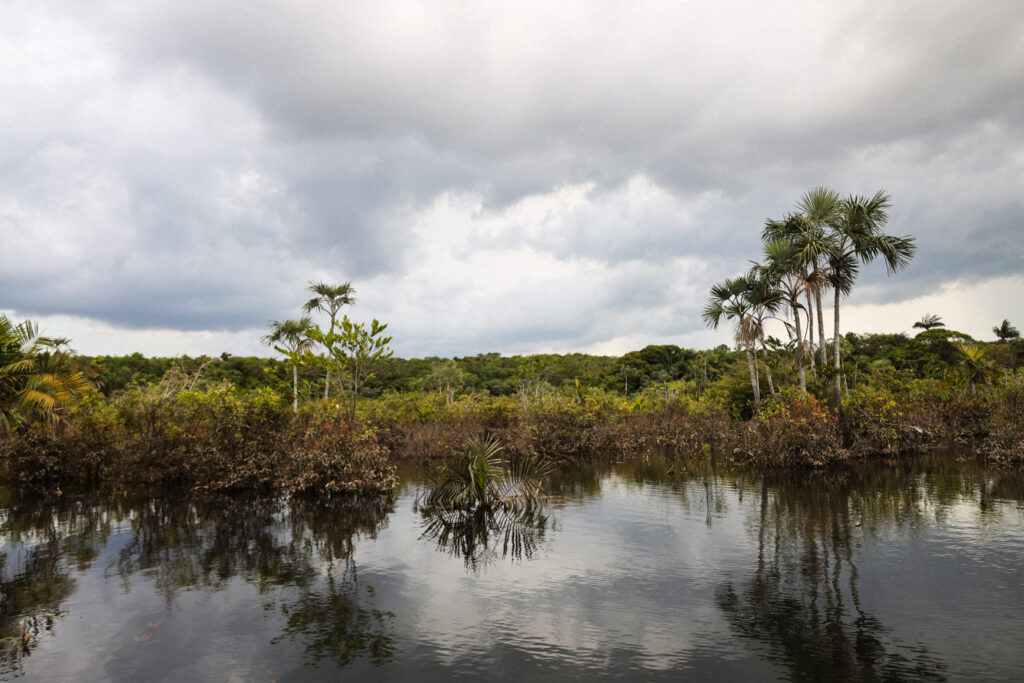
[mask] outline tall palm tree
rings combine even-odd
[[[338,320],[338,313],[343,306],[353,306],[356,301],[355,297],[356,291],[349,281],[339,285],[332,285],[321,281],[309,283],[309,289],[315,296],[308,301],[303,307],[304,312],[309,313],[316,311],[327,313],[330,318],[329,336],[334,333]],[[325,375],[324,392],[323,399],[329,398],[330,371],[328,368]]]
[[[750,306],[749,313],[740,321],[739,336],[744,339],[749,339],[755,346],[755,358],[756,356],[756,343],[760,341],[765,360],[765,370],[771,395],[774,399],[776,394],[768,358],[769,352],[764,333],[764,322],[772,318],[785,301],[785,293],[780,289],[776,280],[763,270],[761,264],[755,264],[745,277],[747,287],[744,296]]]
[[[1009,320],[1005,318],[1000,326],[992,328],[994,333],[1001,342],[1004,343],[1011,339],[1016,339],[1020,337],[1020,333],[1017,328],[1010,324]]]
[[[16,325],[5,316],[0,315],[0,433],[34,422],[42,422],[54,426],[62,420],[65,407],[76,395],[91,385],[82,373],[71,368],[70,353],[66,348],[68,340],[40,336],[36,325],[28,321]]]
[[[805,310],[808,319],[809,359],[812,373],[816,373],[814,319],[817,308],[821,362],[823,366],[827,363],[824,341],[824,327],[821,301],[822,293],[830,286],[824,269],[825,257],[831,246],[831,241],[823,226],[829,214],[833,192],[825,189],[816,189],[806,194],[799,204],[813,219],[800,212],[791,214],[781,221],[768,219],[762,234],[762,239],[766,245],[776,240],[789,240],[796,251],[798,266],[796,272],[803,284],[803,292],[807,305]]]
[[[297,376],[297,368],[300,355],[312,347],[313,342],[308,335],[313,326],[311,319],[307,316],[299,320],[269,321],[270,332],[261,338],[262,343],[273,348],[288,357],[292,363],[293,385],[293,413],[297,413],[298,401]]]
[[[817,187],[805,193],[798,202],[798,211],[804,216],[806,228],[802,236],[803,240],[804,257],[811,267],[810,275],[818,287],[812,291],[817,314],[820,361],[823,368],[828,364],[824,331],[824,319],[822,309],[822,294],[827,286],[823,271],[825,261],[824,254],[829,250],[829,238],[827,231],[841,213],[841,199],[839,193],[829,188]]]
[[[925,314],[920,321],[918,321],[913,324],[913,328],[919,328],[927,330],[938,327],[945,327],[945,323],[942,321],[940,316],[933,314]]]
[[[859,271],[859,265],[869,263],[879,256],[884,261],[887,271],[891,274],[905,268],[916,251],[915,239],[911,236],[896,237],[882,232],[888,220],[888,210],[891,205],[891,197],[882,190],[870,198],[851,195],[842,201],[838,217],[831,225],[831,245],[826,256],[829,268],[829,282],[834,291],[834,336],[833,340],[834,384],[834,399],[837,411],[841,404],[841,368],[840,301],[842,296],[849,294]]]
[[[702,313],[704,322],[716,330],[723,318],[735,320],[737,325],[735,332],[735,338],[745,349],[752,388],[754,396],[754,407],[756,412],[760,412],[760,389],[752,352],[753,342],[749,334],[750,330],[741,326],[753,307],[747,296],[749,284],[746,278],[742,276],[726,280],[713,286]]]
[[[800,311],[811,312],[799,301],[807,289],[807,281],[798,249],[790,239],[776,239],[765,245],[765,262],[754,266],[757,277],[770,285],[776,296],[788,305],[793,318],[792,327],[787,321],[783,321],[792,334],[796,342],[794,356],[798,369],[798,374],[801,390],[806,391],[806,376],[804,363],[807,353],[800,317]]]

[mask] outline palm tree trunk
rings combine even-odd
[[[812,377],[816,377],[815,341],[814,328],[814,309],[812,301],[812,297],[810,291],[806,289],[805,294],[807,303],[808,319],[808,338],[809,359]]]
[[[325,402],[329,399],[329,387],[331,374],[329,367],[326,370],[325,376],[324,391],[323,398]],[[328,339],[333,340],[335,325],[336,310],[331,311],[331,323],[328,334]],[[327,355],[329,358],[331,354],[331,349],[328,348]]]
[[[292,365],[293,373],[293,414],[297,414],[297,397],[298,399],[297,390],[297,366],[294,362]]]
[[[823,368],[827,367],[828,363],[826,348],[826,343],[824,331],[824,319],[822,310],[821,293],[816,291],[815,295],[818,321],[818,326],[820,354],[820,362]]]
[[[834,298],[834,336],[833,345],[835,376],[834,379],[834,400],[837,412],[841,406],[841,363],[840,340],[840,290],[836,286]]]
[[[806,377],[804,365],[804,351],[801,325],[799,317],[799,310],[793,301],[792,310],[794,317],[795,328],[797,344],[796,357],[800,387],[802,391],[806,391]],[[812,355],[812,365],[813,363],[813,353]]]
[[[766,372],[766,376],[769,386],[771,397],[776,399],[776,394],[768,360],[768,351],[762,339],[762,349],[764,357],[764,363]]]
[[[758,380],[755,368],[753,357],[749,346],[746,346],[746,353],[748,366],[754,397],[755,414],[760,412],[760,394]]]

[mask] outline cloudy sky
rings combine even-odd
[[[880,265],[867,268],[843,311],[844,331],[907,331],[924,313],[937,313],[952,327],[986,339],[1003,317],[1024,326],[1024,5],[1018,2],[569,2],[396,2],[144,0],[90,3],[6,0],[0,17],[0,312],[40,321],[46,333],[70,337],[80,353],[269,354],[257,341],[269,319],[297,318],[309,280],[352,281],[360,296],[352,317],[388,321],[399,356],[581,351],[617,354],[655,342],[702,347],[729,341],[729,331],[707,331],[698,314],[711,283],[744,270],[759,253],[762,222],[790,211],[802,192],[820,184],[858,195],[885,189],[894,197],[888,232],[915,235],[920,249],[909,270],[889,279]]]

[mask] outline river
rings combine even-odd
[[[900,463],[863,463],[840,469],[767,474],[704,462],[685,464],[657,458],[561,471],[550,479],[544,508],[529,515],[472,518],[455,523],[426,516],[415,504],[423,488],[415,474],[404,477],[394,498],[326,505],[278,498],[202,500],[180,495],[62,497],[58,502],[22,500],[0,490],[0,680],[290,681],[295,680],[511,680],[767,680],[1008,680],[1024,672],[1024,475],[945,455]]]

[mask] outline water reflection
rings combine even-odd
[[[346,677],[412,680],[462,678],[580,680],[601,677],[653,680],[706,679],[1008,679],[1024,666],[1019,647],[1020,562],[1024,554],[1024,476],[942,457],[906,464],[869,463],[827,472],[767,473],[731,468],[713,460],[685,462],[654,458],[559,473],[548,479],[545,506],[524,514],[428,513],[416,506],[416,483],[410,480],[397,498],[324,504],[290,499],[207,500],[95,498],[53,503],[34,501],[0,504],[0,676],[47,680],[228,680],[301,680]]]
[[[946,461],[919,462],[914,468],[904,465],[860,467],[828,472],[767,474],[760,479],[758,514],[752,530],[757,540],[756,568],[751,577],[738,586],[726,581],[715,596],[733,628],[743,637],[767,646],[770,659],[784,663],[796,679],[944,680],[947,668],[938,654],[922,644],[902,642],[861,600],[857,550],[866,538],[886,527],[924,528],[931,518],[940,518],[966,495],[977,499],[982,515],[991,510],[994,496],[1011,496],[1020,500],[1020,476],[1003,476],[961,463],[952,471]]]
[[[310,662],[331,659],[342,667],[359,656],[382,662],[393,652],[390,614],[373,608],[373,588],[359,583],[352,551],[357,538],[375,538],[394,506],[390,498],[338,501],[327,504],[295,499],[252,499],[184,500],[167,497],[132,501],[117,498],[89,505],[73,501],[22,503],[8,507],[0,525],[4,546],[0,559],[0,631],[4,635],[2,673],[18,673],[23,660],[66,614],[61,606],[78,588],[73,573],[87,571],[112,536],[121,542],[114,562],[104,568],[105,575],[119,578],[126,593],[136,578],[144,578],[169,605],[185,590],[222,591],[233,580],[242,580],[264,595],[280,585],[290,589],[264,606],[283,615],[285,628],[271,643],[300,640]]]
[[[369,588],[361,590],[356,574],[356,565],[350,556],[340,561],[340,571],[330,571],[323,585],[316,589],[303,592],[298,599],[281,605],[281,611],[287,617],[283,634],[270,642],[276,644],[288,639],[299,639],[303,642],[308,661],[315,664],[328,658],[341,668],[362,656],[368,656],[375,665],[390,660],[394,653],[393,628],[395,615],[363,604],[372,601],[373,590]]]
[[[434,542],[439,550],[455,557],[462,558],[467,569],[476,573],[497,561],[508,558],[514,561],[532,560],[543,542],[547,531],[550,527],[550,519],[537,507],[515,510],[450,510],[446,511],[424,507],[419,510],[423,520],[423,530],[421,538]]]
[[[111,518],[102,511],[79,505],[56,507],[40,501],[28,504],[5,508],[0,523],[0,536],[3,540],[3,552],[0,557],[0,674],[21,673],[21,657],[30,655],[45,637],[52,635],[59,621],[68,615],[63,603],[76,591],[77,583],[71,572],[88,570],[111,530]],[[3,491],[4,500],[9,501],[9,492]]]

